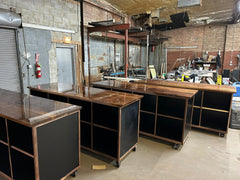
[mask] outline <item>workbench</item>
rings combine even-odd
[[[140,129],[140,133],[144,135],[164,140],[175,144],[172,146],[176,149],[178,149],[180,145],[183,145],[185,141],[190,130],[190,126],[192,117],[192,113],[194,100],[194,95],[198,92],[195,90],[182,89],[167,87],[161,87],[152,85],[142,84],[136,84],[118,81],[107,80],[107,81],[94,82],[91,86],[105,89],[131,93],[143,95],[144,97],[141,101]]]
[[[47,84],[30,87],[30,93],[33,95],[65,102],[66,102],[84,107],[81,112],[81,144],[83,149],[87,150],[106,157],[116,161],[116,166],[120,167],[120,162],[127,154],[136,149],[139,131],[139,116],[140,100],[143,96],[110,91],[101,89],[83,86],[77,86],[69,84],[63,84],[53,83],[51,84]]]
[[[135,81],[134,83],[157,85],[157,86],[166,87],[185,88],[195,90],[199,90],[195,98],[193,118],[192,123],[192,127],[196,128],[203,129],[219,133],[219,136],[224,137],[228,133],[229,121],[230,123],[231,108],[233,93],[237,93],[235,87],[229,86],[220,85],[201,84],[197,83],[181,82],[162,80],[141,80],[139,81]]]
[[[70,175],[74,175],[76,171],[80,168],[80,111],[81,107],[46,99],[0,89],[0,170],[0,174],[8,179],[15,180],[54,180],[65,179]]]

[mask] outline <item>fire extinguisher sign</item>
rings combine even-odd
[[[39,60],[39,55],[41,54],[37,53],[35,55],[35,60],[37,64]]]

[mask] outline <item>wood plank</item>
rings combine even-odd
[[[124,90],[132,92],[135,92],[147,94],[151,94],[161,96],[167,96],[181,98],[192,98],[197,92],[197,90],[192,90],[180,88],[176,88],[160,86],[144,84],[131,83],[118,81],[106,80],[108,81],[104,81],[96,82],[92,83],[93,86],[98,87],[114,88],[115,89]]]
[[[158,80],[151,80],[150,79],[146,80],[134,81],[134,83],[146,84],[162,86],[172,87],[181,88],[192,89],[199,90],[212,91],[228,93],[236,93],[236,88],[231,86],[222,85],[222,86],[217,85],[203,84],[199,83],[181,82],[176,81]]]

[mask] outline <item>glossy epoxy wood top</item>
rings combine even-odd
[[[51,84],[36,85],[38,86],[29,87],[30,89],[39,91],[49,93],[55,94],[71,98],[83,100],[97,103],[112,106],[118,107],[122,107],[137,101],[141,99],[144,96],[139,95],[135,95],[127,93],[117,92],[107,90],[99,89],[101,88],[96,88],[85,86],[78,86],[69,84],[57,83],[49,83]]]
[[[81,109],[81,107],[65,103],[55,101],[43,98],[32,96],[27,95],[11,91],[0,89],[0,117],[7,118],[7,119],[12,120],[18,123],[23,124],[30,127],[33,127],[52,120],[56,118],[66,114],[66,113],[70,113]]]
[[[124,90],[128,91],[141,93],[146,94],[152,94],[162,96],[168,96],[182,98],[192,98],[197,92],[197,90],[191,90],[187,89],[177,88],[168,87],[151,85],[145,84],[141,84],[124,82],[120,81],[107,80],[105,81],[101,81],[92,83],[92,85],[100,87],[106,87],[115,89]]]
[[[150,79],[146,80],[142,80],[133,82],[135,83],[146,84],[162,86],[172,87],[181,88],[193,89],[198,90],[213,91],[227,93],[236,93],[236,88],[231,86],[222,85],[222,86],[217,85],[205,84],[199,83],[181,82],[176,81],[160,80],[155,80]]]

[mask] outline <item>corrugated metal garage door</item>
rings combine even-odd
[[[20,92],[20,83],[18,66],[17,55],[16,43],[15,30],[10,29],[6,29],[0,28],[0,88],[15,91]]]

